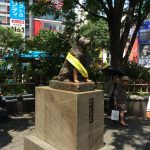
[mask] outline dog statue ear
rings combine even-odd
[[[78,41],[81,37],[82,36],[78,35],[76,37],[76,41]]]

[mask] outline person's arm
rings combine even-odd
[[[116,88],[113,95],[114,101],[114,105],[117,106],[117,102],[119,95],[120,90],[117,88]]]
[[[149,119],[150,121],[150,97],[149,95],[149,100],[147,105],[146,114],[147,119]]]
[[[150,111],[146,111],[146,115],[147,119],[149,119],[150,121]]]

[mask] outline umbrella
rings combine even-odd
[[[106,68],[102,70],[102,72],[107,74],[111,76],[118,75],[119,76],[123,76],[125,74],[120,70],[119,70],[109,67],[111,68]]]

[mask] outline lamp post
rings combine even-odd
[[[33,27],[34,29],[33,20],[33,15],[31,10],[30,9],[29,16],[29,37],[32,38],[33,36],[33,30],[34,32]],[[33,3],[33,0],[30,0],[29,3],[30,7]]]

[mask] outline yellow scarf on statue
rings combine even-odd
[[[88,77],[88,73],[84,67],[80,62],[79,60],[75,58],[72,54],[68,53],[67,57],[66,58],[76,69],[80,72],[82,76],[87,78]]]

